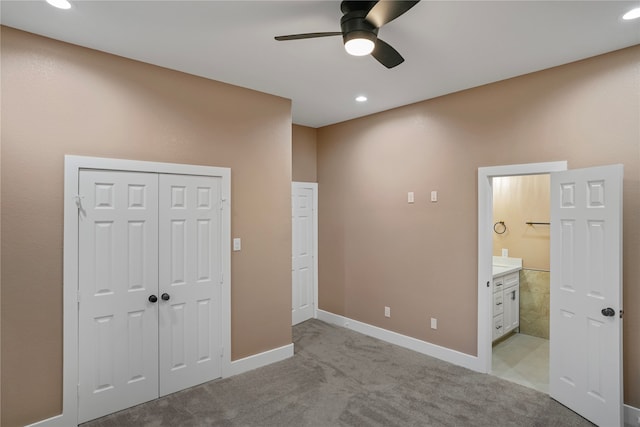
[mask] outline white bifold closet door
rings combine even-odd
[[[221,359],[221,215],[220,178],[95,170],[82,170],[80,174],[78,205],[79,213],[79,422],[84,422],[221,376]]]

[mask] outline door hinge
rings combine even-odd
[[[79,194],[76,195],[72,197],[75,199],[75,202],[78,209],[81,209],[82,207],[82,199],[84,199],[84,196]]]
[[[220,347],[219,352],[220,357],[222,358],[224,354],[224,347]]]
[[[220,201],[220,210],[222,211],[224,208],[224,203],[228,200],[225,198],[221,198]]]
[[[79,304],[81,300],[81,293],[78,289],[77,294],[77,303]]]
[[[624,310],[621,309],[619,313],[619,317],[622,319],[623,318]]]

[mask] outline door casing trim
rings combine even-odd
[[[492,267],[493,241],[492,237],[493,225],[493,190],[492,179],[496,177],[545,174],[567,170],[567,161],[508,165],[478,168],[478,299],[477,340],[477,370],[484,373],[491,373],[492,350],[491,341],[492,334],[491,325],[492,296],[491,286],[487,286],[492,280]]]

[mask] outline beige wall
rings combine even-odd
[[[540,175],[503,177],[493,178],[493,205],[494,223],[503,220],[506,226],[506,230],[503,234],[493,233],[493,255],[501,257],[502,249],[507,249],[509,257],[521,258],[525,269],[549,270],[550,236],[550,227],[546,225],[527,225],[526,222],[550,222],[550,175]],[[502,231],[500,224],[496,230]]]
[[[306,182],[317,182],[317,161],[316,150],[317,130],[313,128],[297,125],[293,125],[292,134],[292,169],[293,181]]]
[[[3,427],[21,426],[56,414],[61,411],[62,355],[63,155],[68,154],[231,167],[232,173],[232,236],[243,238],[243,250],[232,254],[232,359],[236,359],[291,343],[291,212],[290,207],[291,159],[291,101],[31,35],[3,27],[1,51],[2,133],[1,175],[2,183],[2,422]]]
[[[618,163],[624,163],[624,298],[625,318],[624,341],[625,403],[640,407],[640,306],[640,128],[640,45],[617,52],[319,129],[318,136],[319,228],[319,308],[469,354],[477,354],[477,167],[566,160],[571,168]],[[439,202],[429,203],[430,190],[439,190]],[[429,317],[438,318],[438,330],[429,329]],[[415,204],[407,204],[407,191],[415,192]],[[384,318],[384,305],[391,306],[391,318]]]

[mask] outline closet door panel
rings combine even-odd
[[[81,170],[78,191],[79,239],[79,388],[79,423],[157,398],[158,394],[158,318],[157,305],[148,300],[150,295],[158,295],[158,260],[157,256],[158,236],[158,178],[156,174],[109,171]]]
[[[221,285],[222,281],[221,238],[222,225],[221,218],[221,178],[183,175],[159,175],[159,275],[161,300],[159,305],[160,367],[160,396],[164,395],[214,379],[221,376]]]

